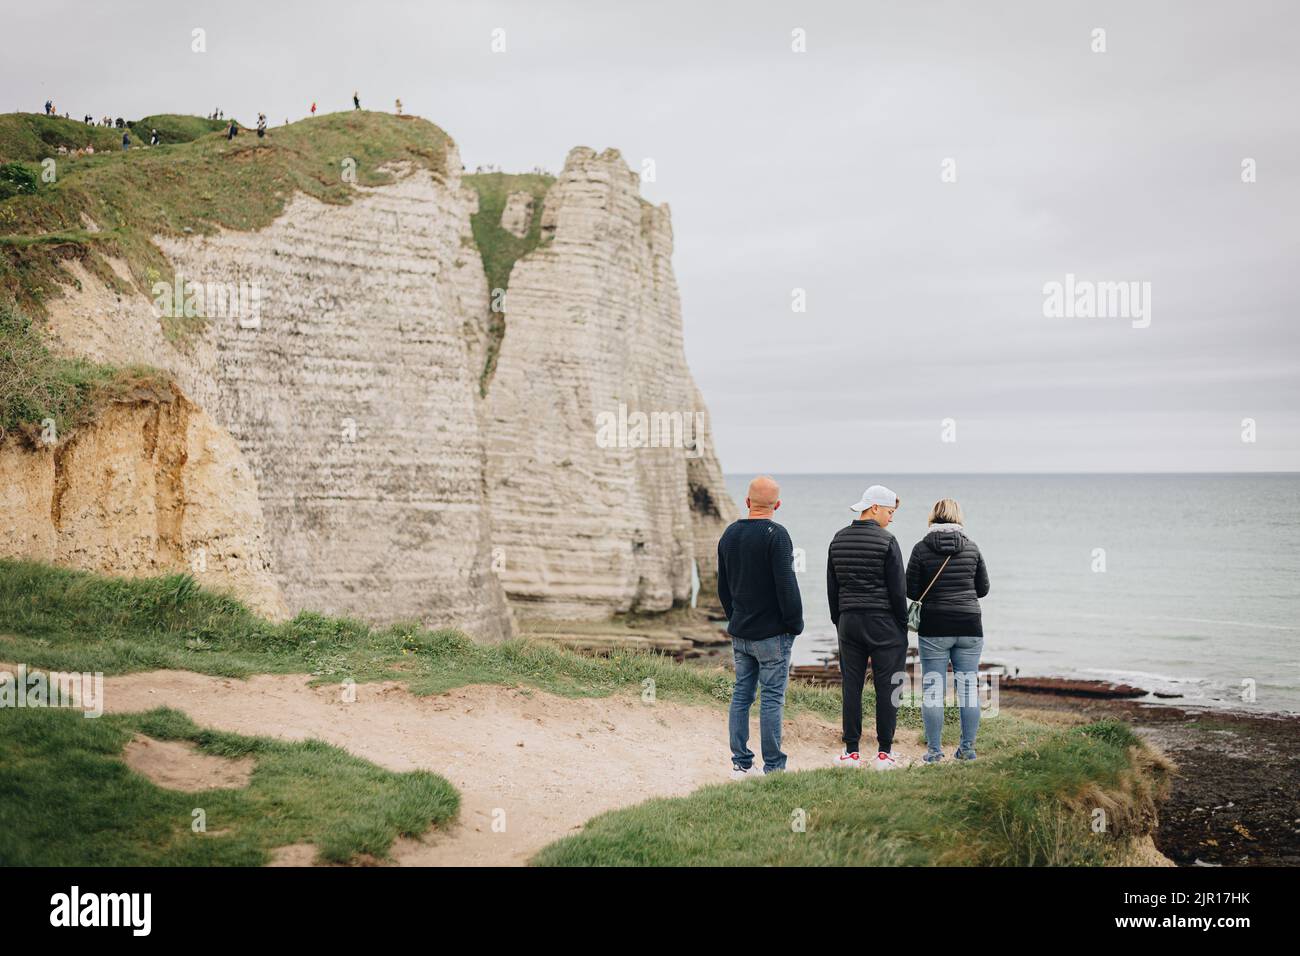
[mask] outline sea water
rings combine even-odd
[[[805,610],[805,634],[795,643],[794,663],[816,663],[834,651],[836,640],[826,601],[826,551],[833,533],[855,517],[849,509],[869,483],[885,483],[902,498],[891,527],[906,559],[925,530],[929,507],[941,497],[954,497],[964,509],[967,533],[980,546],[989,570],[992,591],[982,602],[985,642],[984,659],[1025,675],[1049,675],[1120,681],[1162,694],[1181,695],[1177,702],[1226,705],[1266,711],[1300,711],[1300,475],[778,475],[784,502],[776,515],[805,557],[798,578]],[[749,475],[728,475],[727,485],[741,513]]]

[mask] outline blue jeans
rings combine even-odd
[[[918,642],[922,674],[922,715],[928,749],[931,754],[942,753],[941,738],[944,716],[944,701],[948,664],[951,659],[954,674],[954,690],[960,713],[961,742],[958,750],[972,753],[980,719],[978,687],[978,667],[984,640],[978,636],[921,637]]]
[[[756,641],[733,637],[733,651],[736,675],[729,713],[729,731],[733,765],[747,770],[753,765],[754,753],[748,749],[749,729],[749,711],[755,699],[757,687],[762,686],[760,710],[760,737],[765,773],[785,769],[787,757],[781,750],[783,708],[790,667],[791,651],[796,636],[787,634]]]

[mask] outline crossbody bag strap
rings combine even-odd
[[[945,560],[927,587],[918,600],[918,604],[922,602],[939,577],[949,561],[952,555],[949,555]]]

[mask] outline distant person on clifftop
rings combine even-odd
[[[353,99],[354,105],[354,109],[358,110],[360,109],[359,94],[354,90]]]
[[[257,128],[257,135],[259,139],[265,138],[267,127],[267,123],[265,114],[259,112],[258,117]]]
[[[156,129],[151,129],[150,146],[157,146],[160,142],[160,138],[158,133]]]
[[[887,529],[900,502],[897,494],[882,485],[871,485],[851,508],[859,517],[836,533],[829,547],[827,567],[827,592],[831,619],[837,628],[842,676],[842,724],[844,751],[835,761],[835,766],[855,768],[863,766],[859,753],[862,719],[862,697],[868,663],[874,677],[877,754],[869,764],[873,770],[891,770],[897,766],[892,750],[899,704],[894,694],[901,678],[905,680],[908,624],[907,588],[903,561],[897,540]]]
[[[313,117],[316,112],[317,108],[317,104],[313,101],[310,107],[310,112]]]
[[[229,124],[227,131],[227,140],[230,141],[236,136],[238,131],[236,122],[232,119]]]
[[[130,137],[129,132],[123,132],[122,141],[122,147],[124,151],[130,149]]]
[[[787,755],[781,751],[783,709],[794,639],[804,630],[802,604],[793,566],[793,545],[787,530],[771,519],[781,503],[779,486],[771,477],[759,476],[750,483],[746,500],[749,515],[730,524],[718,543],[718,595],[728,620],[727,630],[733,641],[735,680],[729,714],[732,779],[739,780],[756,777],[753,752],[748,748],[750,709],[761,684],[760,733],[764,775],[786,770]]]

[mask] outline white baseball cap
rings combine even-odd
[[[869,487],[864,491],[860,501],[850,507],[852,511],[859,513],[868,509],[874,505],[890,508],[896,507],[899,500],[898,496],[891,490],[885,486],[877,484]]]

